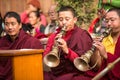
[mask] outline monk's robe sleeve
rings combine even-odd
[[[69,47],[69,52],[67,56],[67,58],[68,58],[72,61],[77,57],[82,55],[83,54],[87,51],[90,50],[90,49],[92,45],[92,40],[89,34],[85,31],[83,31],[83,32],[77,35],[72,42],[71,45],[72,47],[73,45],[76,47],[70,49]],[[74,45],[74,44],[75,42],[77,44]]]

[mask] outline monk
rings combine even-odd
[[[45,72],[44,75],[44,80],[78,80],[80,79],[75,76],[81,76],[79,77],[84,80],[87,79],[91,80],[89,79],[91,78],[86,78],[85,75],[83,79],[82,76],[83,74],[84,76],[84,73],[76,69],[73,63],[73,62],[75,58],[80,56],[85,53],[85,52],[91,48],[92,44],[92,39],[86,30],[84,30],[75,25],[76,21],[77,23],[77,18],[75,12],[73,8],[69,6],[63,6],[63,8],[62,6],[58,12],[58,17],[59,27],[49,38],[48,43],[46,47],[46,49],[44,53],[44,58],[52,49],[52,48],[55,44],[56,41],[58,44],[58,52],[59,50],[58,54],[60,55],[59,59],[60,57],[60,64],[58,66],[54,67],[52,67],[50,72]],[[62,38],[58,38],[60,37],[59,32],[60,34],[61,30],[65,25],[66,30],[65,28],[65,33]]]
[[[42,49],[43,47],[40,42],[40,41],[35,38],[34,38],[22,30],[22,26],[20,16],[15,12],[7,12],[4,17],[4,21],[5,27],[6,36],[2,37],[0,40],[0,48],[1,50],[5,50],[20,49]],[[6,58],[0,58],[0,80],[13,80],[12,72],[12,68],[11,59],[10,57]]]
[[[98,49],[100,53],[100,56],[98,58],[102,57],[101,62],[103,63],[101,63],[99,71],[103,70],[106,66],[107,65],[115,60],[120,57],[120,9],[118,8],[111,8],[107,13],[105,17],[105,20],[107,27],[113,28],[112,29],[110,36],[109,35],[106,39],[105,37],[106,44],[103,43],[103,44],[99,42],[95,41],[95,45]],[[113,69],[109,71],[106,75],[101,78],[101,80],[120,80],[120,69],[119,71],[120,67],[120,62],[118,62],[114,67]]]
[[[107,11],[112,8],[120,8],[120,0],[98,0],[98,8],[97,15],[98,17],[93,20],[89,27],[88,31],[92,34],[95,34],[93,33],[98,34],[99,34],[103,32],[104,32],[105,28],[105,26],[104,17]]]

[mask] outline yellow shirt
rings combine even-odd
[[[115,44],[115,42],[113,42],[113,39],[110,34],[108,37],[104,38],[102,42],[106,49],[106,51],[112,53],[110,54],[114,54]]]

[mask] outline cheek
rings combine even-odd
[[[62,27],[62,22],[60,21],[58,21],[60,27],[61,25]]]
[[[35,24],[36,22],[36,18],[35,20],[34,18],[30,20],[31,25],[32,24]]]
[[[7,33],[9,31],[9,27],[5,26],[4,29]]]
[[[72,20],[68,22],[68,25],[72,27],[73,27],[75,23],[74,22],[73,20]]]
[[[8,29],[5,25],[4,28],[6,31]]]
[[[120,23],[119,22],[116,22],[112,23],[113,28],[114,27],[116,27],[120,26]]]

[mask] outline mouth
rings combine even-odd
[[[8,33],[10,33],[15,32],[13,30],[9,30]]]

